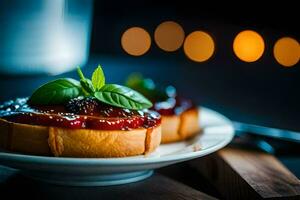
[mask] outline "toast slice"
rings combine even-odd
[[[11,122],[0,118],[0,148],[11,151],[29,154],[49,156],[72,157],[121,157],[148,154],[154,151],[159,146],[161,139],[161,125],[149,128],[141,128],[129,130],[102,130],[80,129],[72,129],[34,125],[23,124]]]
[[[198,134],[201,129],[199,123],[199,113],[198,108],[194,108],[187,110],[178,115],[161,115],[162,117],[162,124],[161,122],[162,130],[162,135],[161,142],[164,143],[168,143],[180,141],[190,138],[197,134]]]

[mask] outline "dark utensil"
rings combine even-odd
[[[245,132],[249,133],[250,134],[265,137],[263,138],[277,139],[281,141],[283,140],[284,141],[296,143],[300,144],[300,132],[286,130],[274,128],[267,127],[256,125],[238,122],[233,122],[234,127],[236,131]]]
[[[241,148],[246,148],[250,149],[259,150],[272,154],[280,155],[287,154],[289,155],[294,154],[299,154],[300,133],[292,131],[278,129],[242,123],[238,122],[234,122],[235,132],[235,138],[231,145],[231,146]]]
[[[274,154],[275,152],[275,150],[273,146],[267,141],[254,135],[249,134],[245,132],[237,131],[235,133],[235,137],[232,143],[230,143],[231,148],[232,147],[255,150],[259,150],[267,153]]]

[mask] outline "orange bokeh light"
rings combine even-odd
[[[274,56],[277,62],[285,67],[291,67],[295,65],[299,62],[300,56],[300,46],[297,40],[294,39],[290,37],[284,37],[280,39],[275,43],[273,51]]]
[[[184,40],[185,34],[183,29],[178,23],[171,21],[166,21],[157,26],[157,27],[154,34],[154,39],[159,48],[163,49],[164,50],[170,52],[178,50],[181,46]]]
[[[123,34],[121,38],[121,44],[123,49],[129,54],[135,56],[140,56],[144,54],[150,49],[151,43],[151,38],[148,32],[144,29],[140,27],[134,27],[127,29]]]
[[[203,62],[207,60],[212,56],[214,52],[215,46],[214,42],[212,38],[208,33],[201,31],[194,31],[187,36],[184,43],[184,51],[187,57],[196,62]]]
[[[233,48],[234,52],[239,59],[246,62],[253,62],[258,60],[263,54],[265,47],[264,41],[261,35],[260,36],[257,32],[250,30],[246,30],[241,32],[235,37],[233,44]]]

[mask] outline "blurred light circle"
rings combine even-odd
[[[212,38],[208,33],[201,31],[194,31],[187,36],[184,42],[184,51],[187,57],[192,60],[198,62],[203,62],[207,60],[212,56],[214,52],[215,46],[214,42]]]
[[[178,23],[171,21],[166,21],[157,26],[156,31],[155,29],[154,37],[155,41],[159,48],[168,52],[170,52],[178,50],[181,46],[184,40],[185,34],[183,28]]]
[[[286,67],[291,67],[297,64],[300,58],[300,46],[297,40],[294,39],[289,37],[283,37],[276,42],[274,46],[273,53],[275,58],[278,63]]]
[[[233,44],[233,48],[234,52],[239,59],[246,62],[253,62],[258,60],[263,54],[265,47],[264,41],[261,35],[260,36],[257,32],[250,30],[246,30],[241,32],[235,37]]]
[[[151,38],[148,32],[144,29],[140,27],[131,27],[124,32],[121,38],[121,44],[123,49],[129,54],[135,56],[140,56],[144,54],[150,49],[151,43]]]

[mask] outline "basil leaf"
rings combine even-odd
[[[87,95],[93,94],[95,92],[95,88],[94,88],[91,80],[89,79],[81,79],[80,82],[81,85],[84,93]]]
[[[33,105],[50,105],[63,104],[70,100],[71,99],[79,96],[81,92],[81,90],[80,83],[76,80],[68,78],[61,78],[63,79],[58,79],[47,83],[38,88],[32,95],[29,100],[29,103]]]
[[[80,83],[82,87],[82,89],[85,94],[85,95],[89,95],[94,93],[95,92],[95,88],[94,88],[91,80],[85,78],[85,76],[84,76],[82,71],[81,71],[80,67],[77,67],[77,72],[80,78]]]
[[[100,65],[99,65],[95,71],[93,72],[92,77],[92,83],[96,91],[99,91],[101,88],[102,87],[105,85],[105,78],[104,73]]]
[[[141,94],[127,87],[115,84],[105,84],[100,90],[100,91],[94,93],[94,96],[100,101],[107,104],[118,107],[136,110],[138,110],[152,107],[152,103],[146,98]]]

